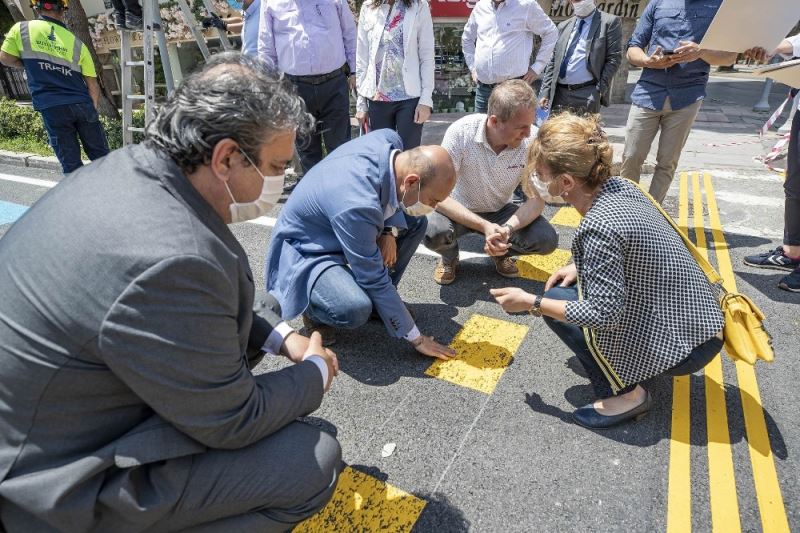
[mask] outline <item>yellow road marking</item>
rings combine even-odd
[[[685,533],[691,531],[691,467],[690,454],[691,448],[690,431],[690,389],[691,381],[690,376],[675,376],[673,380],[673,396],[668,485],[667,524],[667,533]],[[682,171],[680,178],[679,210],[678,223],[683,232],[687,233],[688,219],[688,196],[687,173]]]
[[[756,495],[761,516],[762,529],[765,533],[780,532],[789,532],[789,526],[770,443],[754,367],[742,362],[736,362],[737,379],[740,391],[749,451],[753,473]],[[710,174],[705,172],[704,181],[709,211],[709,221],[716,252],[719,271],[728,290],[736,292],[736,282],[719,215]]]
[[[350,531],[367,532],[410,532],[426,504],[424,500],[347,466],[341,474],[332,499],[320,513],[298,525],[294,530],[297,533],[340,532]]]
[[[571,251],[561,249],[557,249],[549,255],[522,255],[517,257],[516,265],[519,269],[521,277],[532,280],[544,282],[549,278],[551,274],[568,263],[571,258]]]
[[[561,207],[550,221],[551,224],[572,227],[576,227],[580,224],[582,217],[576,209],[572,207]]]
[[[708,455],[710,503],[713,531],[723,533],[733,533],[741,531],[738,502],[725,396],[722,362],[719,354],[704,368],[705,378],[706,413],[708,441],[707,448]],[[703,210],[703,199],[700,187],[699,173],[695,172],[692,176],[695,241],[702,254],[707,257],[707,248]]]
[[[457,357],[447,361],[437,360],[426,370],[425,374],[488,394],[492,393],[528,331],[529,327],[474,314],[465,324],[450,345],[457,353]]]

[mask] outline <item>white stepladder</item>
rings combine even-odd
[[[133,46],[133,32],[121,30],[120,66],[121,72],[122,127],[123,145],[132,144],[134,132],[144,133],[144,128],[133,126],[133,112],[134,102],[144,102],[145,118],[145,125],[150,123],[155,114],[155,64],[153,38],[157,40],[162,68],[164,72],[165,82],[168,93],[174,91],[174,82],[167,48],[167,44],[162,25],[158,0],[143,0],[142,60],[133,60],[132,50]],[[205,60],[211,56],[201,28],[196,18],[185,0],[177,0],[183,17],[193,36]],[[143,93],[133,93],[133,68],[143,67]],[[233,49],[223,29],[216,28],[221,46],[225,51]],[[209,13],[213,13],[213,7],[210,0],[203,0],[205,8]]]

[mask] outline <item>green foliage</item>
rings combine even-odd
[[[3,38],[13,25],[14,21],[10,11],[4,3],[0,0],[0,41]]]
[[[48,137],[40,114],[29,107],[16,105],[15,101],[4,97],[0,97],[0,140],[7,149],[40,153],[48,144]],[[114,150],[122,146],[122,126],[121,121],[101,116],[100,119],[106,133],[110,149]],[[144,110],[136,110],[133,114],[133,126],[142,128],[144,124]],[[134,141],[139,142],[142,138],[142,134],[134,133]]]

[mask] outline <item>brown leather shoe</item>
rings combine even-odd
[[[306,335],[310,337],[314,331],[318,331],[322,338],[322,344],[326,347],[334,345],[336,342],[336,330],[331,326],[315,322],[311,318],[305,314],[302,314],[302,319]]]
[[[451,262],[447,262],[442,258],[440,258],[436,266],[434,273],[434,281],[441,285],[448,285],[455,281],[458,260]]]
[[[506,278],[518,278],[520,274],[514,258],[508,255],[497,257],[492,257],[493,261],[494,261],[497,273]]]

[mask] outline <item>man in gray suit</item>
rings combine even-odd
[[[318,334],[307,340],[279,319],[275,302],[255,298],[253,279],[246,254],[226,224],[259,216],[274,203],[282,188],[282,172],[292,157],[296,129],[307,129],[311,123],[300,100],[258,60],[233,53],[216,55],[173,94],[149,128],[146,143],[121,149],[73,173],[37,202],[0,240],[0,430],[0,520],[7,531],[169,531],[192,527],[208,531],[284,531],[320,510],[332,495],[341,466],[341,450],[335,438],[295,419],[316,410],[338,369],[335,355],[323,349]],[[254,376],[250,370],[265,352],[283,354],[295,364],[275,372]]]
[[[601,11],[595,7],[594,0],[569,0],[576,15],[558,24],[559,37],[555,47],[554,55],[544,72],[540,95],[540,107],[551,107],[552,112],[567,109],[580,114],[599,112],[600,105],[609,106],[609,91],[613,77],[620,65],[622,56],[622,44],[621,23],[618,17]]]

